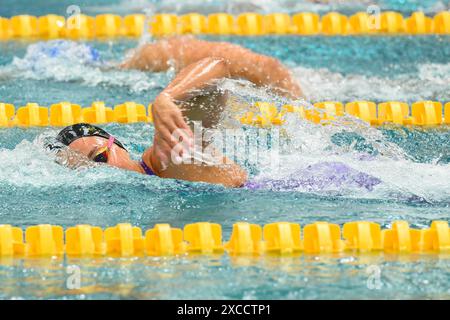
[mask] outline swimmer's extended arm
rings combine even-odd
[[[211,183],[212,184],[220,184],[226,187],[237,188],[243,186],[247,180],[247,175],[246,171],[236,164],[232,162],[231,164],[225,164],[225,161],[231,161],[224,157],[223,160],[224,164],[216,166],[193,164],[184,164],[176,165],[172,164],[165,170],[160,172],[160,177],[179,179],[190,181]]]
[[[148,44],[129,51],[130,58],[129,56],[120,66],[121,68],[128,69],[133,69],[146,70],[154,72],[159,72],[168,70],[170,66],[169,63],[170,57],[169,52],[170,48],[164,48],[164,42],[157,42],[155,43]]]
[[[248,80],[259,86],[267,86],[279,94],[285,96],[296,99],[301,98],[303,94],[297,82],[293,77],[289,69],[282,64],[278,59],[253,52],[245,48],[229,43],[219,43],[215,49],[212,56],[223,59],[227,62],[231,78],[239,78]]]
[[[211,42],[198,40],[191,37],[174,37],[176,38],[167,39],[138,48],[128,60],[122,64],[122,68],[128,68],[153,71],[155,72],[168,70],[172,66],[179,70],[206,58],[214,58],[224,60],[228,65],[228,69],[229,75],[233,78],[241,78],[246,79],[260,86],[268,86],[278,93],[294,98],[298,98],[302,97],[302,92],[297,82],[286,67],[275,58],[259,54],[237,45],[225,42]]]
[[[149,149],[143,154],[143,159],[149,167],[150,166],[156,175],[162,178],[168,178],[198,182],[204,182],[214,184],[220,184],[229,187],[240,187],[244,185],[247,180],[247,175],[246,171],[226,157],[222,157],[222,165],[217,165],[195,164],[194,162],[177,164],[170,162],[169,165],[163,168],[155,152],[155,147]]]

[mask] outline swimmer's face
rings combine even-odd
[[[97,155],[100,149],[107,146],[108,140],[104,138],[95,136],[87,137],[80,138],[72,142],[69,146],[69,148],[80,153],[84,155],[91,160]],[[115,144],[113,144],[109,151],[108,159],[106,164],[119,168],[126,169],[129,167],[129,163],[132,161],[127,151],[126,151]]]

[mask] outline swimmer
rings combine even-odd
[[[131,56],[121,64],[121,68],[161,72],[174,67],[177,73],[176,77],[155,99],[152,110],[155,129],[153,144],[143,154],[139,161],[133,160],[122,143],[102,129],[92,125],[82,123],[67,127],[60,132],[56,139],[60,145],[53,144],[52,148],[69,149],[83,156],[86,162],[104,163],[114,167],[160,177],[224,185],[228,187],[247,187],[251,189],[267,188],[274,184],[266,181],[248,182],[247,172],[240,166],[219,153],[219,164],[207,163],[173,161],[173,150],[178,158],[187,155],[193,157],[190,152],[193,146],[192,121],[201,120],[203,128],[212,128],[217,125],[226,104],[227,94],[217,89],[217,81],[225,78],[244,79],[257,85],[266,87],[278,94],[296,99],[302,97],[301,89],[286,67],[274,58],[258,54],[237,45],[224,42],[211,42],[199,40],[192,37],[174,37],[148,44],[133,51]],[[370,190],[381,182],[342,164],[324,163],[325,173],[332,178],[320,181],[320,188],[343,182]],[[276,189],[284,189],[292,187],[307,186],[316,182],[308,172],[316,172],[315,168],[307,169],[288,183],[276,182]],[[63,160],[70,165],[75,165],[85,162],[77,157]],[[186,148],[179,149],[181,140]],[[173,138],[176,131],[181,139]],[[344,174],[347,178],[333,179]]]
[[[170,161],[168,166],[164,168],[151,147],[146,150],[139,161],[132,160],[125,146],[121,142],[101,128],[85,123],[79,123],[65,128],[56,136],[56,142],[52,142],[48,146],[52,151],[56,149],[58,162],[63,163],[71,167],[77,167],[88,164],[90,162],[103,163],[111,166],[152,176],[158,176],[162,178],[170,178],[182,180],[203,182],[215,184],[221,184],[227,187],[240,187],[246,182],[247,178],[246,171],[229,159],[224,158],[222,165],[194,164],[175,164]],[[64,151],[66,146],[72,151],[80,157],[72,156]]]
[[[157,97],[154,102],[152,111],[156,131],[152,151],[154,157],[165,166],[169,163],[169,154],[178,142],[172,137],[175,130],[185,130],[183,138],[189,140],[192,136],[192,132],[185,119],[202,121],[203,128],[210,128],[216,125],[226,103],[226,94],[216,91],[214,85],[215,81],[226,78],[245,79],[259,86],[265,86],[280,94],[293,98],[298,98],[302,96],[301,89],[287,68],[280,63],[277,59],[256,53],[237,45],[225,42],[211,42],[198,40],[190,36],[184,36],[165,39],[142,47],[134,51],[131,57],[122,64],[122,68],[145,70],[155,72],[165,71],[173,66],[178,74],[175,78]]]
[[[116,139],[100,128],[86,124],[79,124],[62,129],[57,138],[58,142],[83,155],[92,161],[105,163],[115,167],[161,177],[220,184],[229,187],[240,187],[248,180],[246,171],[229,159],[223,157],[220,165],[203,164],[175,164],[170,154],[180,143],[173,136],[176,130],[182,139],[192,147],[192,130],[188,122],[199,119],[205,129],[216,126],[226,102],[227,95],[216,90],[215,82],[223,78],[245,79],[259,86],[265,86],[280,94],[294,98],[301,97],[302,93],[299,86],[286,67],[274,58],[258,54],[240,46],[224,42],[211,42],[199,40],[192,37],[173,37],[139,47],[120,67],[127,69],[136,69],[157,72],[165,71],[172,67],[178,72],[175,78],[156,98],[152,108],[155,130],[153,145],[144,152],[141,161],[133,161],[123,145]],[[180,150],[178,155],[182,156],[186,150]]]

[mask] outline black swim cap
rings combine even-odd
[[[104,138],[108,140],[111,135],[104,130],[100,128],[90,124],[84,123],[79,123],[65,128],[57,135],[56,140],[63,145],[68,146],[76,140],[80,138],[87,137],[96,136]],[[125,150],[127,149],[115,138],[114,144]],[[47,145],[51,149],[58,149],[62,147],[55,145]]]

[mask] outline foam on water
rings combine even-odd
[[[72,170],[56,163],[54,157],[45,151],[42,143],[39,142],[43,135],[52,134],[56,134],[54,130],[50,130],[51,133],[47,133],[39,136],[32,142],[24,140],[17,145],[13,150],[4,149],[0,149],[0,160],[3,165],[0,174],[0,183],[19,187],[23,186],[42,187],[50,186],[55,187],[63,185],[71,185],[75,186],[80,185],[84,186],[101,182],[116,181],[125,175],[123,171],[106,168]]]
[[[77,42],[56,40],[55,41],[41,42],[29,45],[23,58],[15,57],[11,64],[0,68],[0,77],[4,78],[9,77],[30,79],[37,80],[51,80],[61,82],[80,82],[88,86],[114,86],[127,87],[133,92],[137,93],[146,91],[156,88],[161,88],[161,77],[166,76],[163,74],[157,74],[149,77],[146,73],[134,70],[120,70],[115,63],[102,61],[99,52],[89,45]]]
[[[247,12],[272,13],[275,12],[291,13],[304,12],[319,12],[340,11],[351,13],[358,11],[366,11],[369,5],[377,5],[383,10],[411,11],[420,9],[430,14],[448,9],[449,4],[445,1],[425,0],[410,0],[406,3],[400,0],[332,0],[321,1],[315,0],[300,1],[296,0],[229,0],[225,1],[219,0],[189,0],[181,2],[176,0],[167,0],[163,1],[153,0],[122,0],[116,4],[88,6],[86,11],[96,13],[102,12],[115,13],[129,13],[144,10],[150,6],[154,6],[158,12],[169,12],[181,14],[189,12],[198,12],[206,14],[212,12],[227,12],[235,14]]]
[[[422,64],[418,66],[418,73],[413,75],[409,74],[402,74],[392,78],[375,77],[371,77],[355,74],[350,74],[346,75],[339,73],[332,72],[325,68],[319,69],[300,67],[293,68],[293,72],[297,79],[300,83],[307,98],[313,101],[324,101],[328,100],[337,101],[351,101],[364,100],[387,101],[391,100],[412,102],[423,100],[431,100],[446,101],[450,100],[450,81],[447,80],[450,73],[450,63],[446,64]]]

